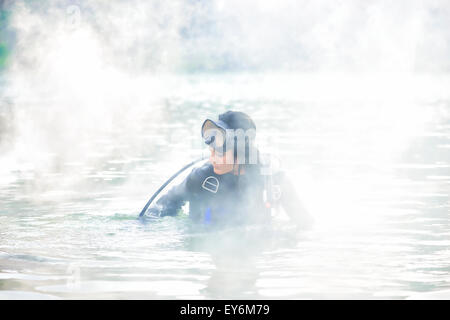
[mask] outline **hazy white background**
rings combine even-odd
[[[316,233],[288,248],[276,247],[287,255],[266,252],[262,265],[268,268],[256,282],[261,296],[319,295],[362,297],[405,297],[421,292],[448,288],[449,137],[450,5],[449,1],[316,1],[133,1],[4,1],[0,2],[9,17],[0,34],[11,48],[6,66],[0,73],[0,175],[3,227],[2,250],[6,255],[2,263],[21,273],[28,262],[12,263],[11,256],[58,256],[63,266],[78,260],[82,268],[90,269],[88,250],[67,258],[66,252],[80,246],[77,239],[106,259],[118,253],[136,255],[145,270],[151,269],[154,257],[133,251],[165,241],[161,237],[140,234],[140,243],[129,253],[136,240],[134,220],[125,219],[128,229],[121,224],[122,216],[134,218],[150,194],[175,170],[203,152],[198,128],[205,117],[212,117],[230,108],[247,112],[257,121],[259,145],[281,157],[304,201],[317,220]],[[124,262],[123,270],[115,270],[125,293],[132,291],[125,280],[133,267]],[[109,292],[111,283],[94,285],[88,281],[81,293]],[[209,277],[209,267],[199,267],[200,282]],[[230,274],[219,273],[218,292]],[[111,227],[119,238],[113,245],[108,235]],[[167,268],[173,267],[174,256],[167,250]],[[105,280],[94,270],[82,272],[100,280]],[[35,230],[38,224],[61,227]],[[111,221],[96,221],[97,216],[113,217]],[[176,251],[191,262],[190,252]],[[61,239],[61,248],[53,248],[55,238]],[[10,282],[4,282],[5,291],[14,287]],[[198,295],[198,283],[189,288]],[[231,298],[246,290],[232,291]],[[27,283],[33,292],[37,286]],[[178,240],[180,235],[168,233]]]

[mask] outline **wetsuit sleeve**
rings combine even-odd
[[[190,175],[185,178],[183,182],[173,187],[164,195],[153,205],[149,208],[147,212],[147,216],[158,217],[169,216],[173,216],[177,215],[182,206],[189,200],[189,193],[190,195],[189,185]]]
[[[280,201],[283,208],[293,222],[295,222],[298,227],[305,228],[310,228],[314,221],[313,217],[310,215],[300,199],[291,180],[287,176],[284,172],[281,172],[276,174],[274,178],[275,182],[280,185],[281,191],[281,196]]]

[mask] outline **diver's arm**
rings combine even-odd
[[[175,216],[188,199],[188,194],[187,183],[189,176],[182,182],[178,185],[173,187],[154,204],[150,206],[146,213],[146,216],[152,217]]]
[[[301,201],[297,193],[293,184],[284,172],[278,172],[274,177],[274,182],[280,185],[281,191],[281,196],[280,201],[283,208],[290,218],[298,227],[302,228],[308,228],[312,227],[314,221],[313,217],[309,214],[307,210]]]

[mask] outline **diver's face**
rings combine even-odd
[[[234,163],[233,150],[230,150],[223,154],[216,152],[213,148],[209,147],[210,152],[210,156],[209,160],[212,164],[214,168],[214,173],[220,175],[228,173],[234,170]]]

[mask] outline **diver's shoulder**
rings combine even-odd
[[[198,181],[203,181],[205,178],[214,174],[214,170],[212,164],[208,162],[199,167],[193,168],[191,172],[188,177],[189,181],[193,182]]]
[[[192,169],[190,173],[186,179],[186,189],[195,194],[201,191],[201,187],[204,180],[208,177],[214,175],[213,167],[211,163],[207,162],[209,163],[202,164],[204,165]]]

